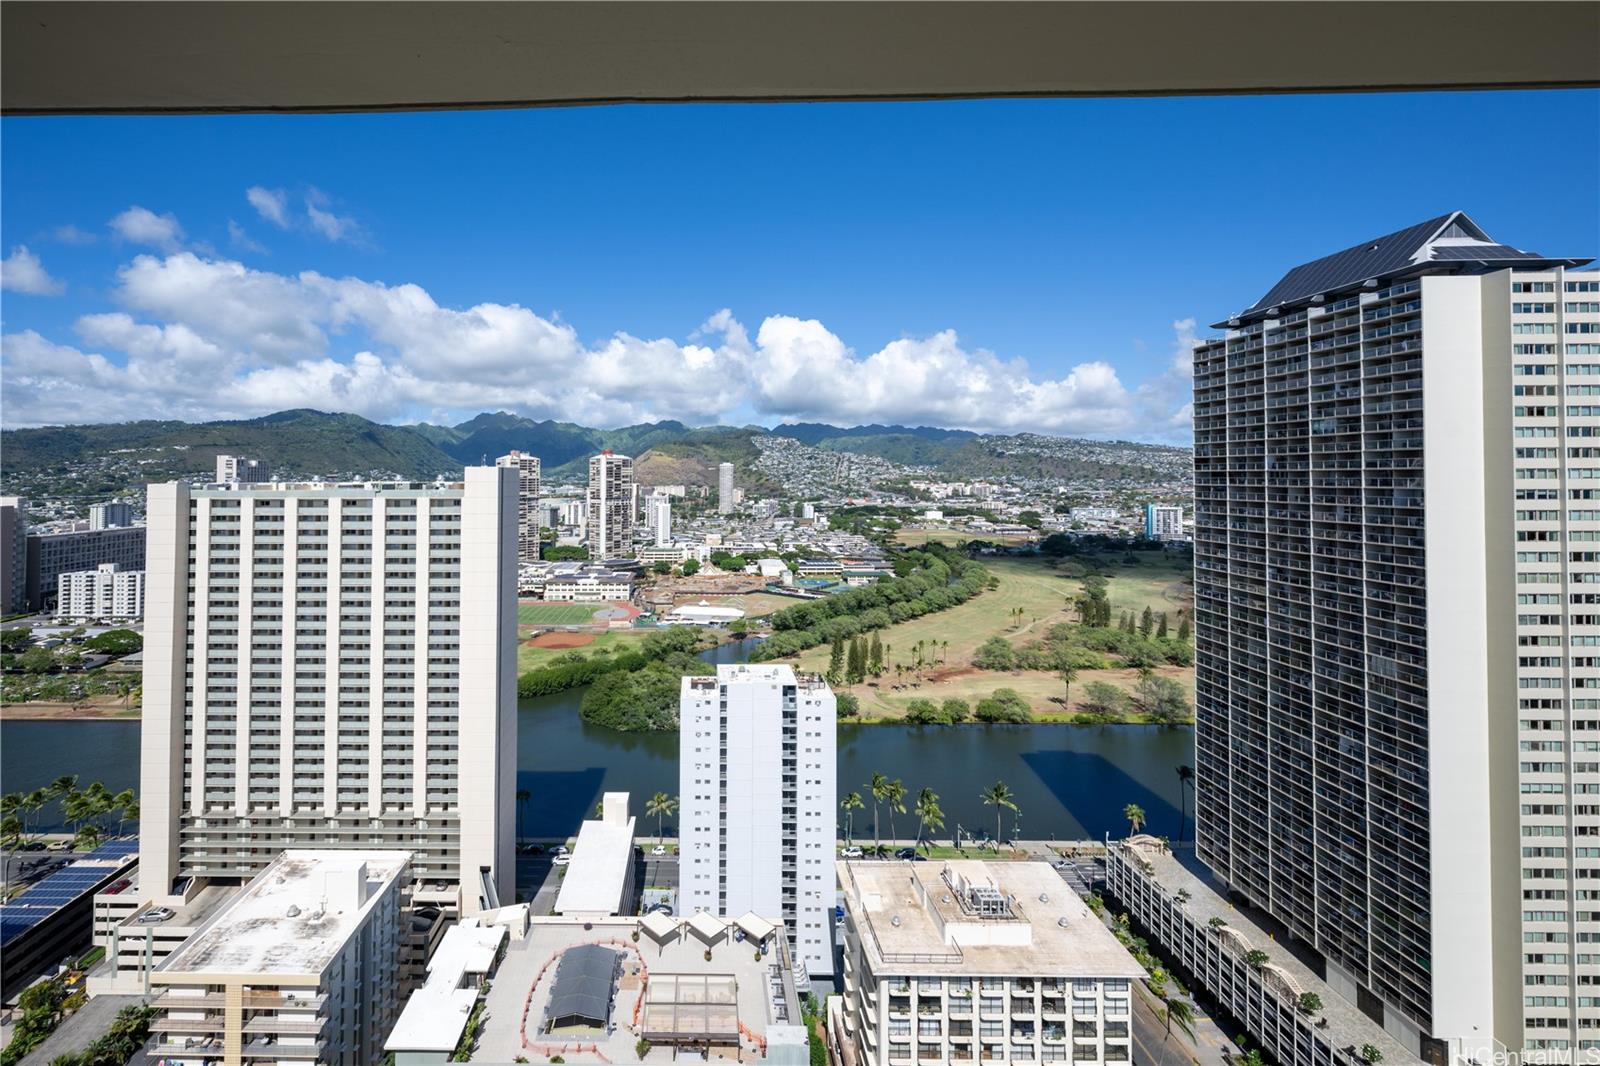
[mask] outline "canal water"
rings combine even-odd
[[[1177,838],[1180,816],[1180,789],[1176,767],[1192,761],[1192,731],[1141,726],[870,726],[843,724],[838,735],[838,790],[860,792],[868,806],[854,815],[854,837],[872,839],[872,806],[866,783],[876,771],[905,782],[908,811],[921,787],[938,792],[947,825],[938,836],[947,839],[959,824],[966,833],[995,833],[995,809],[980,802],[980,792],[998,780],[1010,787],[1020,810],[1020,835],[1032,839],[1083,839],[1126,830],[1123,807],[1135,802],[1145,809],[1150,832]],[[654,834],[654,820],[643,818],[644,801],[654,792],[678,793],[677,737],[671,734],[622,733],[584,723],[577,714],[582,689],[521,702],[519,713],[519,788],[529,791],[529,800],[518,804],[519,835],[546,837],[571,835],[606,790],[630,791],[642,833]],[[135,720],[0,722],[0,791],[29,791],[68,773],[79,774],[80,784],[98,780],[114,791],[138,785],[139,722]],[[729,643],[704,654],[712,662],[741,662],[748,648]],[[914,815],[895,813],[895,834],[906,839],[916,833]],[[1003,813],[1002,836],[1010,837],[1018,828],[1014,811]],[[879,815],[883,837],[891,835],[887,809]]]

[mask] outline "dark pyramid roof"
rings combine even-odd
[[[1396,272],[1412,265],[1423,246],[1442,230],[1460,213],[1454,211],[1293,268],[1244,314],[1289,303],[1339,288],[1359,284],[1367,279]]]

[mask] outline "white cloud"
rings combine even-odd
[[[1193,350],[1200,342],[1196,334],[1196,320],[1193,316],[1175,320],[1172,324],[1174,335],[1172,355],[1172,365],[1174,372],[1187,379],[1193,379]]]
[[[116,216],[109,223],[110,228],[119,238],[133,243],[149,245],[167,251],[173,251],[180,245],[183,235],[183,230],[176,217],[171,214],[158,215],[144,207],[135,205]]]
[[[281,228],[288,228],[290,224],[287,193],[281,189],[270,189],[260,186],[253,186],[246,190],[246,198],[262,218]]]
[[[1192,343],[1193,320],[1176,322],[1173,367],[1132,388],[1108,362],[1091,358],[1053,376],[962,343],[954,330],[898,339],[862,356],[819,322],[786,315],[770,315],[751,332],[726,308],[713,313],[686,341],[619,334],[586,344],[572,326],[515,304],[485,303],[463,308],[441,307],[424,288],[306,272],[287,275],[187,252],[138,256],[119,270],[114,296],[123,310],[82,316],[74,327],[86,350],[59,346],[32,332],[5,337],[0,349],[5,365],[7,424],[159,417],[246,417],[300,405],[351,411],[376,419],[399,421],[503,409],[599,426],[673,417],[695,424],[800,418],[842,423],[895,422],[1000,431],[1182,439],[1187,433],[1188,383],[1181,357]]]
[[[85,231],[74,225],[69,224],[55,228],[52,234],[53,239],[62,243],[77,245],[85,245],[95,243],[99,240],[96,234]]]
[[[246,230],[235,220],[229,219],[228,228],[230,243],[236,249],[262,254],[266,253],[267,249],[251,238]]]
[[[25,246],[17,246],[0,264],[0,288],[35,295],[58,295],[65,290],[65,284],[52,276],[46,271],[38,257]]]
[[[359,224],[351,217],[338,215],[329,210],[330,199],[319,190],[312,188],[307,192],[306,199],[307,220],[313,229],[329,241],[353,240],[360,239],[363,235]]]

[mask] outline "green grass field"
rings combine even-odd
[[[984,534],[968,530],[944,529],[902,529],[897,532],[896,538],[900,543],[910,546],[915,546],[931,542],[952,546],[966,541],[983,540],[1006,546],[1017,546],[1026,545],[1037,538],[1030,536],[998,535]]]
[[[584,604],[546,603],[520,603],[518,609],[518,622],[525,625],[579,625],[591,623],[597,606]]]

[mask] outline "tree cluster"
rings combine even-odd
[[[989,575],[981,565],[942,545],[928,545],[923,549],[904,553],[894,561],[897,577],[868,586],[801,603],[774,613],[770,619],[774,632],[750,657],[755,661],[783,658],[827,642],[850,641],[858,635],[962,604],[988,586]]]
[[[637,670],[615,670],[600,677],[585,692],[580,703],[580,715],[584,721],[621,731],[674,731],[678,728],[681,682],[682,676],[715,674],[715,667],[687,652],[674,652],[664,657],[653,660]]]
[[[524,699],[551,694],[594,682],[611,672],[640,670],[651,662],[674,654],[698,651],[703,640],[702,635],[687,627],[669,627],[648,635],[636,648],[615,654],[570,652],[558,657],[546,666],[523,673],[518,681],[518,696]]]

